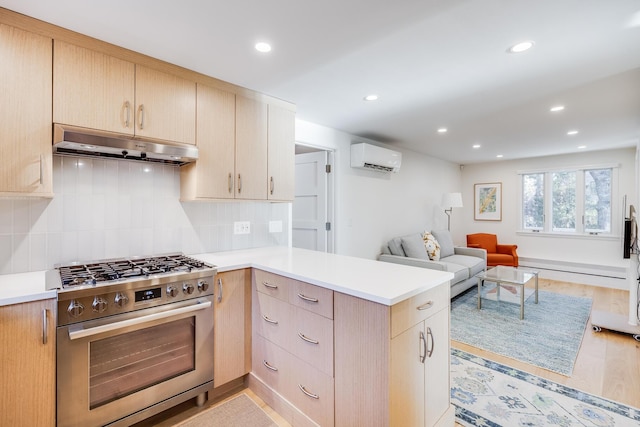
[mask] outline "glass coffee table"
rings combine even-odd
[[[481,309],[481,289],[485,281],[496,283],[497,300],[500,301],[500,290],[501,286],[514,286],[520,288],[520,320],[524,319],[525,285],[533,278],[535,282],[535,303],[538,304],[538,271],[526,269],[504,266],[496,266],[476,276],[478,281],[478,309]]]

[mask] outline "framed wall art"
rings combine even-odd
[[[484,220],[489,221],[501,221],[502,199],[501,183],[482,183],[474,185],[474,219],[480,221]]]

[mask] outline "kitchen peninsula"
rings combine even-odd
[[[250,308],[251,333],[246,337],[253,362],[249,365],[248,386],[293,425],[377,425],[454,426],[454,412],[449,400],[449,282],[451,273],[286,247],[268,247],[247,250],[191,255],[217,267],[218,278],[237,271],[252,272],[241,277],[252,278]],[[21,275],[0,276],[0,305],[8,305],[52,297],[45,291],[44,274],[26,273],[31,281],[41,279],[41,283],[31,283],[22,301],[12,283],[25,283],[16,279]],[[314,335],[299,333],[301,344],[288,339],[281,340],[268,329],[273,325],[260,325],[279,315],[280,325],[285,330],[291,322],[291,328],[320,326],[321,339],[314,342]],[[273,362],[282,363],[282,372],[291,367],[303,370],[274,380]],[[315,307],[314,294],[327,300],[330,309]],[[283,383],[291,376],[293,382],[298,373],[304,378],[293,387]],[[221,291],[217,282],[213,287],[216,295]],[[286,292],[278,296],[274,286]],[[318,358],[314,352],[326,352]],[[298,390],[299,396],[291,395]]]

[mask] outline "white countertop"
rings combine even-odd
[[[286,247],[268,247],[254,249],[189,255],[215,265],[220,273],[241,268],[255,267],[260,269],[317,285],[350,295],[386,305],[393,305],[453,278],[452,273],[352,257]],[[0,306],[52,298],[56,298],[56,292],[45,290],[45,271],[27,273],[0,275]]]

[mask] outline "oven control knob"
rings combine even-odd
[[[84,308],[83,304],[78,301],[72,299],[68,307],[67,311],[70,316],[76,318],[80,316],[83,312]]]
[[[200,292],[204,292],[208,290],[209,286],[208,282],[206,281],[202,280],[198,282],[198,288]]]
[[[118,292],[115,296],[114,302],[117,307],[121,308],[125,306],[126,306],[129,301],[129,299],[127,295],[123,293]]]
[[[191,294],[194,292],[195,288],[193,284],[189,283],[184,283],[183,286],[183,292],[186,294]]]
[[[108,306],[107,300],[101,297],[96,296],[92,304],[92,310],[97,313],[103,313],[107,308],[107,304]]]
[[[168,296],[172,297],[176,297],[178,293],[178,289],[174,286],[171,285],[167,287],[166,292]]]

